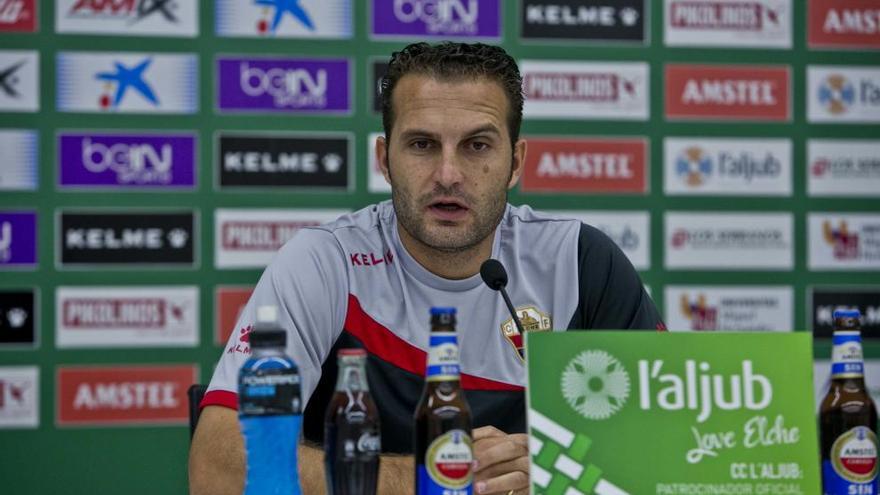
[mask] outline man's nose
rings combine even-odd
[[[446,187],[451,187],[461,182],[463,178],[455,147],[445,146],[442,149],[439,163],[435,170],[435,181],[440,185]]]

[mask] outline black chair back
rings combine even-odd
[[[190,438],[192,439],[200,414],[200,410],[199,405],[207,390],[207,385],[201,384],[192,384],[187,391],[189,406],[189,414]]]

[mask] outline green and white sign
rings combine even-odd
[[[820,493],[819,459],[812,377],[812,340],[807,332],[779,334],[733,333],[573,332],[527,333],[528,389],[532,493],[541,495],[616,494],[697,495],[816,495]]]

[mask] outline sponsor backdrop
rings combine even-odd
[[[185,388],[208,380],[243,302],[274,251],[297,230],[390,197],[372,156],[373,141],[382,128],[375,91],[389,53],[415,40],[461,39],[503,44],[521,63],[526,98],[523,134],[531,141],[523,179],[509,200],[582,218],[607,233],[635,264],[672,330],[814,331],[815,357],[829,358],[830,313],[837,307],[859,307],[865,314],[866,353],[880,359],[880,38],[880,0],[297,0],[0,0],[0,442],[17,452],[2,461],[3,482],[23,493],[56,493],[88,486],[90,493],[185,493],[188,441]]]

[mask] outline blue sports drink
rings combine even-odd
[[[247,460],[247,471],[244,495],[301,495],[297,466],[297,445],[302,422],[300,376],[296,364],[285,354],[286,332],[277,325],[277,310],[275,306],[263,306],[258,308],[256,326],[250,334],[251,357],[243,365],[239,374],[239,419],[244,438]]]

